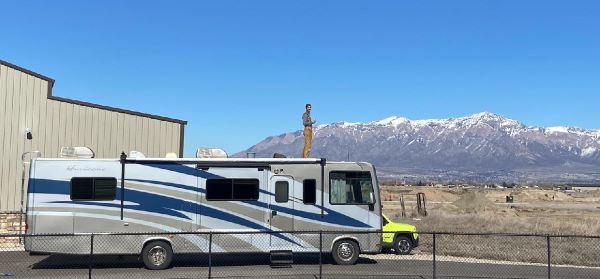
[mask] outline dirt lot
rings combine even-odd
[[[492,189],[470,188],[449,188],[397,186],[382,186],[382,195],[384,212],[393,219],[416,225],[420,230],[427,231],[521,233],[556,234],[600,235],[600,191],[596,190],[583,192],[567,193],[558,190],[528,189]],[[425,193],[428,216],[418,216],[416,208],[416,193]],[[399,200],[402,194],[404,197],[406,218],[402,218],[402,212]],[[513,203],[506,203],[506,196],[513,196]]]
[[[422,232],[494,233],[536,234],[543,235],[571,235],[600,236],[600,191],[593,191],[566,193],[556,190],[528,189],[491,189],[382,186],[382,194],[384,213],[398,221],[415,225]],[[542,263],[547,260],[545,237],[516,237],[443,235],[438,241],[438,252],[442,255]],[[563,264],[593,266],[600,266],[600,239],[580,238],[564,238],[556,237],[552,239],[553,252],[552,263]],[[416,193],[425,193],[428,216],[418,216],[416,208]],[[425,235],[418,253],[431,253],[431,235]],[[404,195],[406,217],[402,219],[402,212],[399,200]],[[514,203],[506,203],[506,197],[512,195],[514,199]]]

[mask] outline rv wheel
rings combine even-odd
[[[409,255],[413,248],[413,243],[408,237],[402,236],[398,236],[395,240],[394,245],[394,249],[396,254],[399,255]]]
[[[358,258],[360,253],[358,244],[354,241],[345,239],[346,240],[339,240],[333,245],[332,256],[337,265],[354,265]]]
[[[160,270],[165,269],[170,266],[173,256],[173,252],[171,246],[165,242],[161,241],[153,241],[146,244],[142,252],[143,261],[147,269],[154,270]]]

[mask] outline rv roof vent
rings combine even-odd
[[[226,152],[222,149],[216,148],[198,148],[197,150],[196,157],[199,158],[228,158],[228,156]]]
[[[129,154],[129,158],[135,159],[136,158],[146,158],[145,154],[141,153],[143,152],[132,150]]]
[[[166,158],[178,158],[177,154],[172,152],[168,153],[167,153],[165,157]]]
[[[95,156],[94,152],[89,148],[87,147],[61,147],[60,153],[60,157],[63,158],[94,158]]]

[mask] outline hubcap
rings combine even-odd
[[[165,261],[167,256],[167,252],[166,249],[160,246],[155,246],[149,250],[148,255],[147,255],[150,261],[153,265],[158,266],[162,265]]]
[[[410,248],[410,244],[405,240],[400,240],[398,244],[398,248],[400,251],[401,252],[407,252]]]
[[[348,260],[352,258],[354,254],[354,246],[349,243],[345,242],[340,245],[337,251],[338,256],[342,259],[344,260]]]

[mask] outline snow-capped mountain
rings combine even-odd
[[[600,173],[600,130],[589,130],[571,127],[538,127],[526,126],[519,122],[496,114],[486,112],[460,118],[417,120],[394,116],[377,121],[362,123],[341,122],[315,127],[312,157],[322,157],[333,160],[367,161],[386,169],[408,169],[487,171],[510,171],[528,169],[562,170],[595,169]],[[303,142],[302,130],[269,137],[245,151],[238,153],[239,157],[248,152],[256,152],[258,157],[271,157],[275,152],[284,154],[290,157],[299,157]]]

